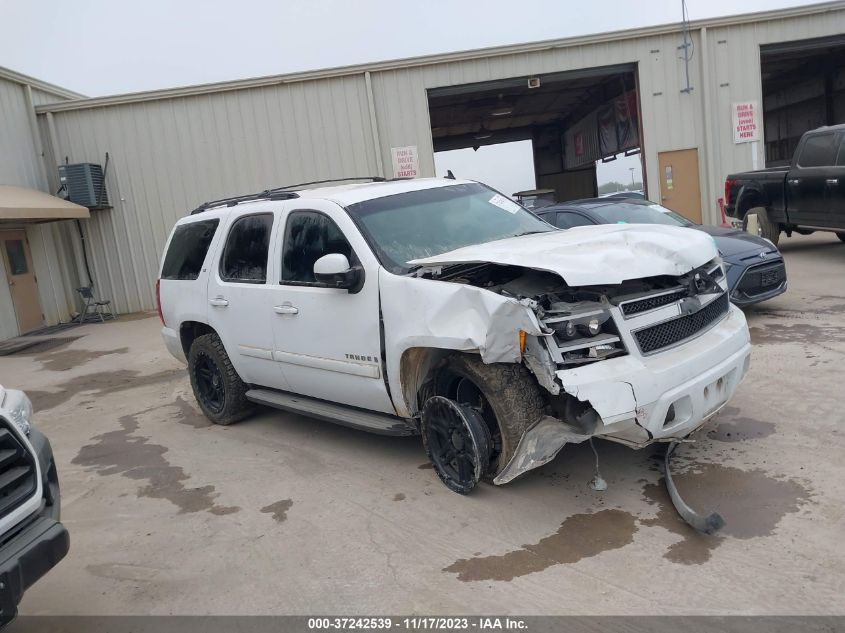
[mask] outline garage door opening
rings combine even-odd
[[[766,166],[771,167],[788,165],[803,132],[822,126],[845,123],[845,34],[831,37],[812,39],[761,46],[761,68]]]
[[[432,89],[427,92],[433,142],[439,176],[443,153],[466,149],[479,151],[489,146],[530,142],[535,188],[553,190],[556,201],[598,196],[597,162],[639,155],[642,143],[636,64],[625,65],[597,68]],[[505,159],[497,168],[522,173],[528,168],[517,155]]]
[[[455,177],[480,181],[496,189],[503,194],[510,196],[515,192],[535,188],[535,177],[531,141],[525,140],[484,146],[477,149],[469,148],[442,151],[434,154],[436,176],[445,177],[450,171]]]

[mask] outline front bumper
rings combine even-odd
[[[747,264],[745,261],[738,264],[733,263],[728,273],[728,277],[731,302],[738,306],[746,306],[762,302],[784,293],[788,286],[785,264],[782,259],[775,259],[762,263]],[[761,285],[761,275],[766,271],[771,271],[775,276],[776,281],[768,286]]]
[[[38,461],[42,482],[42,497],[38,509],[3,535],[0,548],[0,627],[15,616],[18,605],[25,591],[63,558],[69,550],[69,534],[60,521],[60,489],[51,447],[47,437],[33,427],[29,440]]]
[[[69,534],[61,523],[46,516],[40,516],[0,548],[0,625],[12,619],[16,613],[17,607],[25,591],[63,558],[69,550]]]
[[[560,370],[555,373],[566,392],[591,405],[599,415],[600,423],[592,434],[639,448],[655,442],[682,439],[697,429],[729,400],[747,372],[750,358],[750,340],[745,317],[738,308],[731,306],[727,314],[720,322],[698,337],[677,347],[649,356],[631,355],[592,364],[580,369]]]

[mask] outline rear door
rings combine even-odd
[[[834,131],[815,133],[805,136],[796,151],[795,159],[787,175],[786,186],[786,198],[787,214],[790,222],[802,225],[825,228],[834,226],[834,211],[831,207],[831,188],[836,189],[835,163],[838,144],[838,134]]]
[[[275,257],[275,248],[271,236],[280,214],[271,210],[261,211],[252,210],[232,217],[226,227],[221,227],[225,232],[225,238],[219,241],[209,276],[207,295],[208,307],[208,322],[220,336],[228,355],[242,379],[248,383],[279,389],[288,389],[281,366],[273,360],[273,310],[275,286],[269,281],[275,276],[275,268],[271,263]]]
[[[283,224],[278,227],[275,240],[279,245],[274,256],[280,264],[279,274],[271,288],[273,299],[265,309],[270,316],[275,337],[274,357],[282,368],[292,392],[379,412],[396,414],[387,391],[382,357],[381,324],[378,281],[378,262],[348,215],[336,204],[328,201],[300,199],[286,203],[287,212]],[[313,274],[314,261],[331,252],[345,255],[352,265],[360,262],[365,272],[364,286],[357,292],[328,287],[315,281]]]
[[[836,166],[826,179],[827,191],[832,218],[832,227],[845,230],[845,133],[839,133],[839,144],[836,162]]]

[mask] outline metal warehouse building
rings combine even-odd
[[[88,163],[103,166],[108,203],[95,205],[77,227],[65,212],[29,214],[0,206],[0,260],[7,283],[0,284],[0,339],[33,328],[33,318],[23,319],[24,303],[41,306],[37,326],[65,321],[80,307],[75,287],[87,284],[86,254],[95,291],[121,313],[154,308],[154,282],[163,245],[174,222],[203,201],[298,182],[354,176],[433,176],[436,151],[531,139],[537,186],[553,188],[560,200],[596,195],[596,161],[640,154],[647,196],[696,220],[717,223],[726,173],[787,162],[804,130],[845,121],[845,2],[830,2],[797,8],[549,41],[198,86],[90,99],[0,68],[0,184],[53,193],[59,191],[58,165]]]

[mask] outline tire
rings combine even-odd
[[[512,458],[517,446],[525,431],[544,414],[545,402],[540,388],[531,374],[523,365],[514,363],[484,364],[478,355],[455,354],[444,360],[436,375],[434,387],[434,393],[452,399],[461,404],[468,404],[480,412],[490,431],[492,443],[490,463],[484,477],[489,480],[496,476]]]
[[[188,358],[188,367],[191,383],[195,398],[206,417],[215,424],[229,425],[243,419],[253,412],[255,406],[245,398],[247,387],[235,370],[218,335],[213,332],[196,338],[190,348]]]
[[[749,210],[744,217],[743,226],[747,227],[747,221],[746,219],[749,214],[756,214],[761,236],[769,240],[777,246],[781,231],[780,226],[776,223],[770,221],[765,207],[755,207]]]

